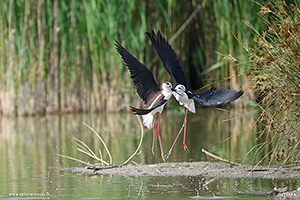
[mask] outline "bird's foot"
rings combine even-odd
[[[164,162],[166,162],[164,154],[162,152],[161,156]]]
[[[170,157],[170,152],[166,154],[165,157],[167,159],[168,159],[169,155]]]
[[[190,153],[190,152],[186,144],[184,144],[184,149],[185,153]]]
[[[152,154],[155,155],[154,150],[154,148],[152,148]]]

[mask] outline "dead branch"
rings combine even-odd
[[[217,156],[203,149],[202,148],[202,152],[203,152],[208,156],[212,157],[223,162],[225,162],[233,165],[242,166],[241,164],[233,162],[227,160]]]

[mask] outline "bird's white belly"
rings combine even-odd
[[[179,97],[177,100],[183,104],[185,104],[190,105],[188,104],[192,103],[193,100],[191,99]]]
[[[156,108],[146,115],[142,115],[144,125],[148,128],[151,128],[153,124],[152,125],[154,115],[157,113],[161,113],[163,111],[164,107],[164,105],[160,106]]]
[[[177,101],[178,101],[180,105],[184,105],[189,111],[195,113],[195,108],[194,101],[193,99],[189,99],[187,95],[185,94],[181,95],[181,96],[175,93],[175,97]]]

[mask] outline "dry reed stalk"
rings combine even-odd
[[[72,138],[78,142],[76,145],[78,146],[77,150],[87,155],[88,156],[101,162],[102,166],[104,164],[110,167],[121,167],[127,164],[133,157],[137,155],[139,151],[143,141],[144,132],[143,125],[139,116],[137,116],[140,124],[141,130],[141,136],[139,144],[137,148],[133,154],[125,161],[121,164],[116,166],[112,165],[112,161],[113,162],[111,154],[105,142],[102,138],[95,130],[85,123],[83,121],[83,124],[91,130],[97,137],[100,140],[104,147],[109,157],[109,162],[108,162],[103,159],[101,150],[99,148],[99,158],[96,154],[89,146],[82,141],[76,138]],[[93,165],[84,161],[71,157],[59,154],[57,154],[57,155],[88,165],[93,167],[94,170],[97,170],[96,166]]]
[[[83,121],[83,124],[91,130],[92,130],[92,131],[98,138],[102,143],[109,157],[109,161],[110,159],[109,164],[110,166],[112,163],[112,157],[110,152],[107,146],[104,141],[100,136],[95,130],[85,123]]]

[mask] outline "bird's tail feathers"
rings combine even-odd
[[[196,113],[194,101],[190,101],[192,102],[187,106],[189,107],[186,107],[190,112],[195,113]]]
[[[129,105],[129,109],[136,115],[146,115],[152,111],[154,109],[141,109],[130,106]]]

